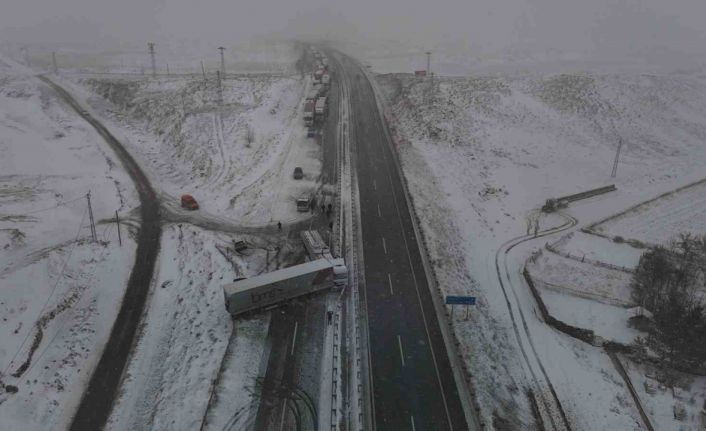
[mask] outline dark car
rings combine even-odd
[[[303,176],[303,171],[301,167],[295,167],[293,175],[294,180],[295,179],[302,179],[304,175]]]
[[[309,127],[307,130],[307,137],[310,138],[311,138],[316,136],[316,129],[312,127]]]

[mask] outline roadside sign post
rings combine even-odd
[[[447,295],[445,298],[445,303],[452,306],[452,319],[454,316],[454,305],[465,305],[467,313],[466,314],[466,321],[469,317],[469,305],[476,305],[476,297],[472,296],[451,296]]]

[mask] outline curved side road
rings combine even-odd
[[[137,236],[137,246],[135,262],[130,275],[121,307],[102,355],[92,375],[71,425],[71,430],[95,430],[103,428],[109,416],[130,351],[147,296],[160,246],[161,233],[159,203],[155,192],[144,173],[133,158],[117,139],[98,121],[88,114],[66,90],[45,76],[38,77],[47,84],[104,138],[115,153],[130,176],[139,194],[141,223]]]

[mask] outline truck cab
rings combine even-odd
[[[334,274],[334,285],[337,287],[342,287],[347,285],[348,281],[348,269],[344,263],[344,259],[339,258],[337,259],[333,259],[332,261],[334,264],[333,270]]]
[[[300,212],[308,212],[310,208],[311,201],[311,197],[307,196],[302,196],[298,198],[297,197],[296,203],[297,211]]]

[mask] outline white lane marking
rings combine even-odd
[[[381,213],[380,208],[378,203],[377,205],[378,217],[382,218],[381,217]]]
[[[418,283],[415,272],[413,268],[411,272],[417,296],[429,345],[429,349],[431,354],[442,400],[450,430],[453,431],[453,423],[451,419],[445,392],[444,387],[441,381],[439,367],[436,358],[436,354],[434,350],[429,331],[428,323],[426,318],[426,314],[423,307]],[[411,260],[411,256],[403,224],[400,210],[392,179],[392,175],[389,169],[387,169],[388,178],[391,188],[400,227],[410,268],[414,267]],[[382,154],[386,165],[388,162],[383,149]]]
[[[400,336],[398,334],[398,342],[401,358],[401,359],[402,366],[406,366],[405,365],[404,355],[402,347],[401,340]]]
[[[384,236],[383,238],[382,236],[382,241],[383,247],[385,254],[387,254],[386,243]]]
[[[297,335],[298,321],[295,321],[295,325],[294,329],[292,345],[290,352],[290,355],[293,355],[294,347],[295,349],[296,339]]]
[[[390,274],[388,272],[388,278],[389,286],[391,294],[392,295],[394,295],[392,283]]]
[[[414,418],[411,414],[410,419],[411,419],[412,431],[416,431],[415,423]]]
[[[374,190],[377,190],[376,184],[376,180],[373,180],[373,186]]]

